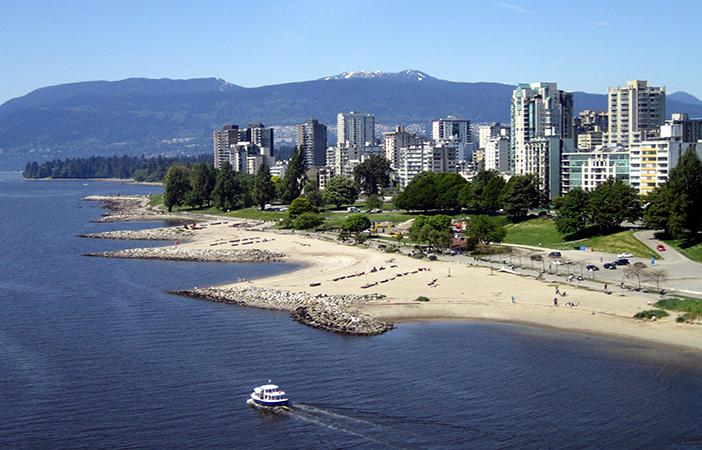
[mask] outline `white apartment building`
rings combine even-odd
[[[448,172],[457,173],[457,167],[456,148],[448,145],[432,143],[433,142],[425,142],[400,149],[400,158],[399,179],[400,189],[404,189],[412,179],[416,175],[423,171],[435,173],[442,172]]]
[[[649,86],[647,81],[643,80],[628,81],[626,86],[610,87],[608,91],[608,102],[609,120],[607,142],[611,144],[620,144],[627,148],[632,144],[636,144],[658,136],[660,126],[664,124],[666,112],[666,102],[665,87],[655,87]]]
[[[337,117],[337,147],[354,145],[359,146],[375,145],[376,141],[375,134],[375,116],[372,114],[363,114],[353,111],[349,113],[339,113]]]
[[[495,123],[491,125],[480,125],[478,128],[478,148],[485,149],[487,145],[488,140],[491,139],[504,137],[509,139],[510,131],[509,126],[498,123]]]
[[[484,161],[484,170],[496,170],[500,172],[509,172],[510,141],[509,138],[505,136],[506,137],[496,137],[488,139],[485,142],[483,161]]]
[[[667,181],[671,170],[676,166],[680,158],[687,148],[692,148],[696,150],[699,156],[702,150],[702,144],[694,143],[687,143],[677,140],[662,139],[629,144],[630,170],[630,184],[638,190],[640,194],[646,195]]]
[[[470,121],[457,118],[449,115],[447,119],[432,120],[432,140],[442,145],[452,146],[456,148],[457,154],[456,156],[458,161],[468,161],[472,160],[473,154],[473,145]]]
[[[427,139],[405,131],[404,126],[396,127],[396,131],[383,133],[384,137],[383,144],[384,154],[386,158],[390,163],[391,167],[395,169],[399,169],[399,149],[415,145]]]
[[[544,170],[533,164],[531,160],[527,158],[527,144],[534,139],[546,137],[553,137],[565,140],[573,140],[574,136],[573,123],[573,95],[557,89],[557,83],[536,83],[524,84],[518,85],[513,93],[511,105],[511,153],[510,168],[513,174],[519,175],[526,174],[538,174]]]
[[[561,156],[561,195],[566,195],[569,191],[578,188],[588,191],[593,190],[610,177],[616,177],[629,184],[629,151],[621,146],[600,146],[597,150],[585,152],[564,152]]]

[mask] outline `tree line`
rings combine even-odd
[[[121,179],[132,179],[143,182],[161,182],[170,167],[174,165],[182,165],[188,167],[204,162],[212,162],[212,156],[208,154],[186,157],[157,157],[153,158],[124,156],[95,156],[88,158],[71,158],[64,160],[56,159],[39,164],[38,162],[28,162],[23,173],[24,178],[33,179],[51,178],[60,179],[116,178]]]
[[[516,175],[506,182],[497,170],[480,170],[470,182],[457,173],[439,173],[423,172],[416,175],[407,186],[394,200],[394,204],[398,209],[427,211],[432,210],[456,210],[466,209],[484,213],[492,213],[502,209],[509,217],[519,220],[527,216],[529,210],[547,206],[548,202],[540,187],[538,178],[534,175]]]

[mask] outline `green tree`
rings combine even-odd
[[[265,209],[265,205],[275,198],[275,186],[272,180],[268,166],[264,162],[259,168],[256,175],[255,182],[252,194],[253,200],[256,204],[260,205],[262,211]]]
[[[484,215],[477,216],[474,216],[470,221],[468,229],[463,233],[468,239],[488,245],[491,243],[501,243],[504,239],[506,235],[506,231],[503,226],[494,219]]]
[[[306,167],[304,156],[304,151],[302,147],[298,145],[295,149],[289,163],[284,176],[282,186],[282,198],[285,203],[289,203],[300,196],[304,187],[307,182]]]
[[[360,186],[363,193],[370,195],[379,194],[380,189],[388,186],[390,182],[390,162],[384,156],[378,155],[372,155],[353,169],[355,180]]]
[[[694,149],[687,148],[675,168],[671,170],[668,181],[649,195],[647,208],[644,214],[644,220],[650,226],[663,229],[670,235],[678,239],[690,238],[702,230],[702,163]]]
[[[434,180],[434,184],[436,188],[436,200],[437,202],[435,208],[443,210],[455,210],[460,209],[462,205],[459,200],[459,196],[461,189],[469,183],[460,175],[456,173],[438,173],[433,174]]]
[[[381,197],[377,195],[370,195],[366,200],[365,204],[366,208],[370,210],[377,209],[382,209],[383,205],[383,201]]]
[[[295,229],[310,229],[315,228],[319,226],[324,222],[324,218],[320,214],[313,212],[306,212],[301,214],[295,219],[294,224]]]
[[[502,178],[499,172],[493,169],[489,170],[480,170],[475,176],[470,183],[464,185],[459,193],[459,201],[463,207],[473,210],[479,210],[482,208],[483,198],[483,192],[492,178]]]
[[[213,199],[215,207],[223,211],[228,211],[238,208],[240,203],[240,186],[230,163],[226,160],[219,170],[216,177],[215,187],[213,193]]]
[[[294,220],[301,215],[308,212],[318,213],[318,209],[313,205],[305,198],[299,197],[292,201],[287,211],[287,215],[290,220]]]
[[[639,218],[641,214],[641,204],[639,196],[635,188],[626,184],[619,178],[611,177],[601,184],[594,190],[588,194],[589,202],[590,217],[593,224],[602,230],[610,230],[620,226],[624,220],[635,220]]]
[[[190,180],[192,189],[186,203],[194,207],[200,207],[210,204],[216,181],[216,171],[212,165],[205,163],[199,163],[194,166],[191,172]]]
[[[588,193],[579,188],[571,190],[566,196],[561,197],[560,206],[557,219],[555,220],[555,224],[559,233],[568,236],[575,235],[586,229],[589,219],[589,204]]]
[[[163,196],[163,201],[169,212],[172,211],[173,206],[179,207],[183,205],[187,196],[191,189],[190,180],[190,174],[187,168],[180,166],[172,166],[168,171],[164,180],[164,184],[165,190]]]
[[[370,228],[371,224],[370,219],[366,215],[360,214],[355,214],[347,217],[341,226],[342,230],[354,233],[360,232]]]
[[[440,215],[430,216],[420,215],[414,219],[414,220],[408,231],[410,238],[417,242],[424,243],[429,241],[429,231],[434,230],[440,233],[446,234],[447,233],[451,234],[452,219],[448,215],[438,214]]]
[[[538,178],[534,175],[529,174],[525,175],[518,175],[514,176],[507,182],[500,195],[500,201],[505,212],[511,217],[515,219],[521,219],[526,217],[529,210],[539,207],[542,203],[543,196],[539,185]]]
[[[502,176],[493,176],[487,183],[483,189],[479,205],[482,210],[494,212],[498,210],[502,207],[500,200],[501,193],[506,184]]]
[[[395,199],[394,204],[396,208],[408,211],[413,210],[419,210],[428,211],[436,208],[437,202],[437,189],[434,176],[430,173],[421,173],[415,177]]]
[[[338,175],[331,178],[327,184],[323,192],[324,201],[328,204],[334,205],[338,208],[345,204],[352,205],[358,197],[360,189],[358,185],[353,181],[341,175]]]

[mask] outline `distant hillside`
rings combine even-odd
[[[147,155],[178,156],[212,151],[212,132],[227,124],[263,123],[269,126],[293,126],[313,117],[334,128],[338,112],[358,111],[375,114],[377,124],[389,127],[416,124],[428,129],[429,121],[451,115],[477,122],[508,122],[510,100],[514,86],[496,83],[462,83],[439,80],[422,72],[410,70],[393,74],[378,72],[352,72],[317,80],[251,88],[244,88],[216,78],[185,80],[132,79],[115,82],[100,81],[68,84],[43,88],[0,105],[0,170],[22,170],[26,162],[98,155]],[[606,95],[575,92],[575,111],[586,109],[606,109]],[[668,101],[668,112],[689,112],[692,117],[702,117],[702,106]]]

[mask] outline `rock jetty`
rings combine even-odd
[[[83,254],[82,256],[88,256],[112,258],[148,259],[205,262],[282,262],[285,255],[281,253],[258,249],[237,249],[225,250],[203,249],[189,249],[175,246],[175,247],[127,249],[123,250]]]
[[[185,240],[193,237],[196,233],[191,230],[185,229],[182,227],[168,227],[164,228],[139,230],[122,230],[80,235],[77,237],[100,239],[131,240],[164,241],[175,240]]]
[[[180,214],[172,212],[156,211],[149,208],[150,197],[145,195],[113,196],[100,196],[96,195],[86,197],[80,200],[87,201],[96,201],[101,202],[101,208],[110,210],[99,219],[92,221],[98,223],[104,223],[136,221],[152,221],[181,220],[194,221],[192,217],[185,214]]]
[[[218,288],[200,288],[168,292],[171,294],[247,307],[288,312],[295,321],[316,328],[344,335],[369,336],[382,334],[393,329],[393,324],[373,319],[349,308],[356,304],[380,298],[379,294],[359,295],[355,294],[343,295],[331,295],[300,293],[249,286],[242,287]]]

